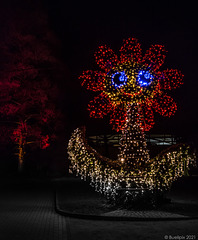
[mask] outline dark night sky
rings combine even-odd
[[[178,110],[174,117],[166,119],[156,114],[156,124],[151,132],[160,133],[170,132],[182,136],[196,137],[198,133],[198,123],[197,119],[198,113],[197,107],[198,99],[197,89],[198,85],[197,80],[197,62],[196,53],[197,49],[196,45],[197,39],[197,10],[196,2],[184,1],[135,1],[105,2],[93,1],[90,3],[82,1],[72,1],[72,3],[64,0],[51,1],[43,0],[45,9],[48,13],[50,26],[61,41],[62,45],[62,58],[68,69],[68,76],[65,77],[65,81],[61,83],[63,96],[62,99],[65,112],[69,119],[70,129],[74,128],[82,124],[86,124],[89,132],[104,132],[110,129],[107,119],[98,120],[89,118],[86,108],[88,103],[95,95],[80,86],[78,77],[83,70],[92,69],[97,67],[94,61],[94,52],[99,45],[106,44],[110,46],[113,50],[118,51],[124,38],[133,37],[138,38],[144,51],[152,44],[164,44],[168,52],[165,63],[161,68],[176,68],[181,70],[185,76],[185,83],[182,87],[170,92],[170,94],[178,103]]]

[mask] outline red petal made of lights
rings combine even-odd
[[[112,129],[116,130],[118,132],[123,129],[124,125],[125,127],[127,112],[126,114],[126,109],[125,109],[121,106],[117,106],[112,109],[112,114],[110,116],[110,124],[112,124]]]
[[[103,73],[96,71],[86,70],[88,71],[83,71],[82,75],[79,78],[81,82],[81,85],[85,87],[89,90],[96,91],[102,91],[104,86],[104,73]]]
[[[147,66],[153,70],[157,70],[164,62],[166,51],[163,45],[152,45],[146,52],[145,57],[144,55],[142,63]]]
[[[151,107],[152,106],[150,106],[146,104],[142,104],[140,110],[140,120],[141,120],[140,122],[141,126],[143,129],[143,131],[148,131],[153,127],[154,123],[154,116],[153,111]]]
[[[184,75],[181,73],[182,72],[176,69],[168,69],[163,71],[162,72],[162,76],[160,81],[160,85],[162,89],[167,90],[175,89],[176,88],[183,84],[183,81]]]
[[[141,47],[136,38],[128,38],[128,39],[123,41],[123,45],[120,50],[121,54],[121,56],[120,57],[122,62],[131,61],[131,60],[135,62],[140,62],[142,55],[142,51]]]
[[[177,109],[177,105],[173,99],[169,96],[164,94],[163,96],[162,94],[157,96],[156,97],[155,101],[154,101],[152,106],[155,110],[157,112],[163,116],[168,117],[169,117],[175,114],[175,113]]]
[[[118,57],[117,56],[113,51],[113,50],[105,45],[104,46],[100,46],[98,50],[95,52],[95,56],[96,62],[100,67],[101,68],[105,70],[106,72],[110,70],[113,66],[117,65],[118,61]]]
[[[100,94],[100,95],[94,98],[94,100],[90,101],[90,103],[88,105],[88,109],[90,113],[90,117],[99,118],[104,118],[102,117],[106,115],[110,112],[111,108],[111,103],[108,97],[107,98],[104,94]]]

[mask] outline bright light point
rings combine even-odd
[[[123,164],[125,160],[126,159],[122,158],[120,160]]]
[[[141,70],[140,70],[138,74],[137,81],[139,83],[141,87],[148,86],[150,85],[154,77],[153,76],[149,71]]]

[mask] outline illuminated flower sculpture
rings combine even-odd
[[[100,118],[108,114],[110,115],[110,122],[113,126],[113,129],[118,131],[122,129],[126,121],[126,113],[129,104],[138,103],[142,120],[142,126],[145,131],[150,130],[154,124],[154,119],[153,110],[159,113],[163,116],[169,117],[175,113],[177,106],[173,99],[164,92],[176,88],[183,84],[183,74],[179,71],[175,69],[159,70],[159,69],[164,62],[166,51],[163,45],[152,45],[143,57],[142,54],[142,50],[136,38],[128,38],[124,43],[120,50],[120,59],[111,49],[106,46],[101,46],[95,54],[96,61],[101,70],[102,71],[84,71],[80,77],[82,86],[84,86],[90,90],[99,92],[99,94],[89,103],[88,108],[91,117]]]
[[[109,198],[115,200],[120,196],[124,199],[138,199],[139,195],[143,196],[149,192],[159,191],[170,188],[173,181],[184,174],[190,163],[194,161],[194,157],[189,154],[189,148],[185,146],[177,146],[166,151],[151,159],[148,151],[144,132],[150,130],[154,124],[154,119],[153,110],[159,113],[163,116],[169,117],[174,114],[177,109],[177,105],[170,96],[166,94],[166,90],[174,89],[183,84],[183,75],[180,71],[172,69],[168,70],[158,70],[164,62],[166,52],[163,45],[152,45],[143,57],[142,50],[136,38],[128,38],[124,43],[120,50],[120,59],[111,49],[106,46],[101,46],[95,54],[96,61],[101,69],[100,71],[84,71],[80,77],[81,85],[88,89],[100,93],[89,103],[88,108],[91,117],[102,118],[109,113],[110,118],[110,122],[115,130],[122,130],[122,135],[120,141],[120,152],[117,160],[112,160],[101,156],[87,144],[83,133],[80,129],[76,129],[72,135],[68,145],[68,152],[72,166],[72,170],[79,174],[85,179],[89,178],[97,191],[103,193]]]

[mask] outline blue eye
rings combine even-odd
[[[149,71],[144,70],[140,70],[137,77],[137,81],[140,85],[140,86],[144,87],[144,86],[146,87],[150,85],[154,77],[153,76]]]
[[[124,85],[126,85],[127,81],[127,77],[124,71],[120,72],[117,72],[112,75],[111,80],[112,84],[116,87],[114,88],[119,88],[123,86]]]

